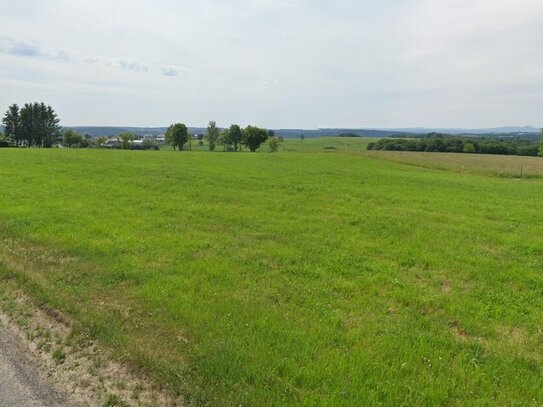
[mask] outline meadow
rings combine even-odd
[[[364,152],[368,139],[288,140],[279,153],[222,153],[158,151],[0,149],[0,285],[15,284],[40,301],[69,315],[81,329],[196,405],[540,405],[543,400],[543,180],[505,178],[454,167],[427,168]]]
[[[486,175],[502,177],[511,177],[515,178],[528,177],[543,177],[543,159],[536,157],[507,156],[501,155],[473,154],[445,153],[406,152],[394,151],[368,151],[367,154],[372,157],[389,160],[400,163],[441,170]]]

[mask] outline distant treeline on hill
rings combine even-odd
[[[416,135],[416,133],[411,133],[395,131],[363,129],[274,129],[275,136],[280,136],[286,138],[301,138],[302,134],[306,138],[312,138],[328,136],[355,137],[388,137],[395,136],[399,137]],[[70,128],[82,134],[87,134],[94,137],[99,136],[117,136],[125,132],[130,132],[138,136],[142,136],[152,134],[165,134],[167,127],[117,127],[95,126],[65,126],[65,128]],[[186,127],[191,134],[206,134],[207,128],[205,127]],[[219,127],[222,131],[224,129]]]
[[[531,138],[510,138],[464,137],[443,135],[434,133],[414,138],[392,138],[382,139],[369,144],[367,150],[407,151],[432,152],[467,153],[508,155],[531,156],[538,156],[540,145],[538,141]]]

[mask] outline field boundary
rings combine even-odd
[[[489,177],[515,179],[543,179],[543,159],[535,157],[477,154],[447,153],[423,152],[393,151],[373,151],[366,152],[365,156],[372,159],[406,165],[412,167],[464,174],[476,175]],[[513,164],[514,160],[518,161],[518,164]],[[415,161],[418,157],[420,161]]]
[[[35,299],[28,296],[16,277],[0,262],[0,267],[8,273],[0,277],[0,326],[17,339],[23,349],[27,349],[31,360],[38,368],[41,377],[52,387],[53,391],[61,395],[69,395],[69,402],[84,406],[181,406],[185,404],[183,398],[174,396],[140,371],[123,362],[126,355],[116,355],[110,350],[100,345],[86,333],[79,330],[69,317],[60,311],[38,303]]]

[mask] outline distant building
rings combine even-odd
[[[120,146],[120,142],[119,139],[113,138],[109,138],[104,144],[106,148],[116,148]]]

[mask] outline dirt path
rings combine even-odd
[[[37,363],[28,356],[28,349],[25,349],[15,334],[10,328],[0,321],[0,407],[10,407],[14,406],[23,407],[59,407],[73,405],[66,396],[61,395],[54,391],[45,378],[41,376]]]

